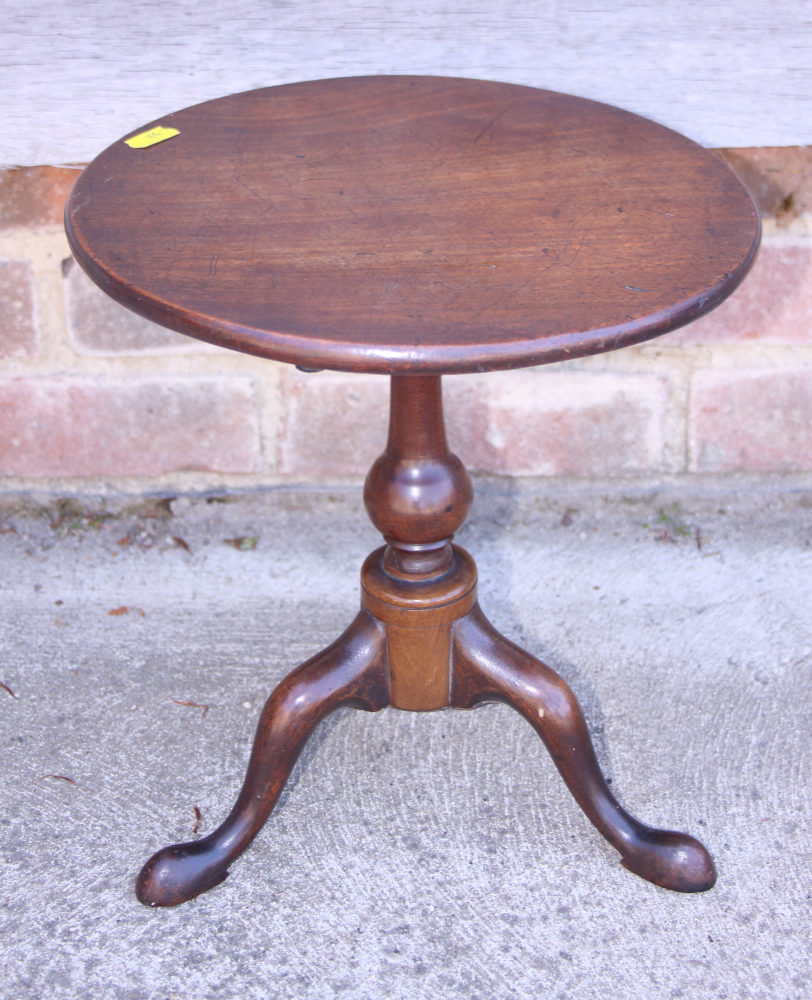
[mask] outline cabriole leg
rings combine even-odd
[[[583,715],[570,688],[557,673],[499,634],[477,607],[453,626],[452,705],[467,709],[483,701],[496,700],[507,703],[527,719],[540,736],[574,798],[597,829],[621,854],[621,865],[654,885],[681,892],[700,892],[710,889],[717,879],[713,863],[705,847],[690,835],[648,827],[626,812],[614,798],[600,770]]]
[[[374,712],[388,705],[388,677],[383,626],[362,610],[347,631],[334,643],[296,669],[282,681],[269,698],[261,714],[243,787],[231,812],[222,825],[203,839],[164,848],[147,861],[137,880],[136,891],[139,901],[150,906],[173,906],[195,897],[222,882],[229,875],[228,866],[245,850],[267,820],[304,745],[319,722],[333,710],[346,705]]]

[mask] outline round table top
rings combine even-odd
[[[632,345],[681,326],[714,307],[737,287],[754,259],[760,236],[759,215],[745,190],[721,159],[681,135],[639,116],[593,101],[528,87],[484,81],[428,77],[384,76],[315,81],[255,90],[196,105],[150,123],[179,133],[141,149],[119,140],[90,164],[77,181],[65,212],[72,252],[92,279],[119,302],[156,323],[225,347],[314,368],[390,373],[470,372],[534,365]]]

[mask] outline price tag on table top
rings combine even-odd
[[[159,126],[139,134],[124,141],[129,147],[136,149],[145,148],[180,134],[178,129]]]

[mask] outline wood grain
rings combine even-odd
[[[713,861],[704,846],[690,835],[648,827],[618,804],[600,770],[586,723],[572,691],[559,675],[498,633],[476,605],[476,569],[470,554],[450,544],[450,534],[464,521],[471,486],[447,446],[443,423],[440,377],[393,377],[388,447],[366,481],[365,502],[374,522],[392,530],[386,546],[369,555],[362,569],[362,611],[337,641],[301,666],[277,686],[262,711],[243,788],[230,814],[216,830],[202,839],[164,848],[148,859],[137,880],[137,897],[148,906],[173,906],[211,889],[227,877],[229,864],[252,842],[271,812],[303,746],[319,721],[342,704],[375,711],[388,705],[413,712],[452,707],[469,709],[484,701],[504,701],[522,714],[539,733],[574,798],[603,836],[620,852],[623,866],[646,880],[679,892],[702,892],[712,887],[716,877]]]
[[[396,708],[413,711],[428,711],[447,707],[449,703],[450,687],[450,623],[433,628],[403,628],[389,624],[386,629],[390,685],[390,704]]]
[[[760,232],[757,210],[742,186],[721,160],[674,132],[624,111],[574,97],[506,84],[425,77],[371,77],[312,82],[249,92],[187,109],[154,122],[179,128],[180,136],[140,151],[117,142],[91,164],[74,187],[65,222],[76,259],[107,293],[146,318],[192,336],[247,353],[316,367],[394,373],[481,371],[544,363],[638,343],[684,324],[713,308],[737,287],[754,259]]]

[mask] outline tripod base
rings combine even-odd
[[[374,712],[387,706],[419,711],[449,707],[467,709],[485,701],[504,701],[524,716],[540,736],[574,798],[595,827],[620,854],[623,866],[647,881],[679,892],[701,892],[713,887],[716,877],[713,863],[705,847],[690,835],[651,828],[636,820],[618,804],[602,776],[581,710],[570,688],[554,671],[500,635],[486,619],[476,602],[476,568],[466,551],[451,545],[448,567],[422,580],[386,564],[391,551],[387,546],[372,553],[362,569],[362,610],[340,639],[290,673],[270,696],[261,715],[243,788],[231,813],[218,829],[199,840],[167,847],[150,858],[139,875],[136,889],[139,900],[149,906],[175,906],[223,882],[230,866],[258,833],[274,806],[298,756],[317,724],[334,709],[346,705]]]

